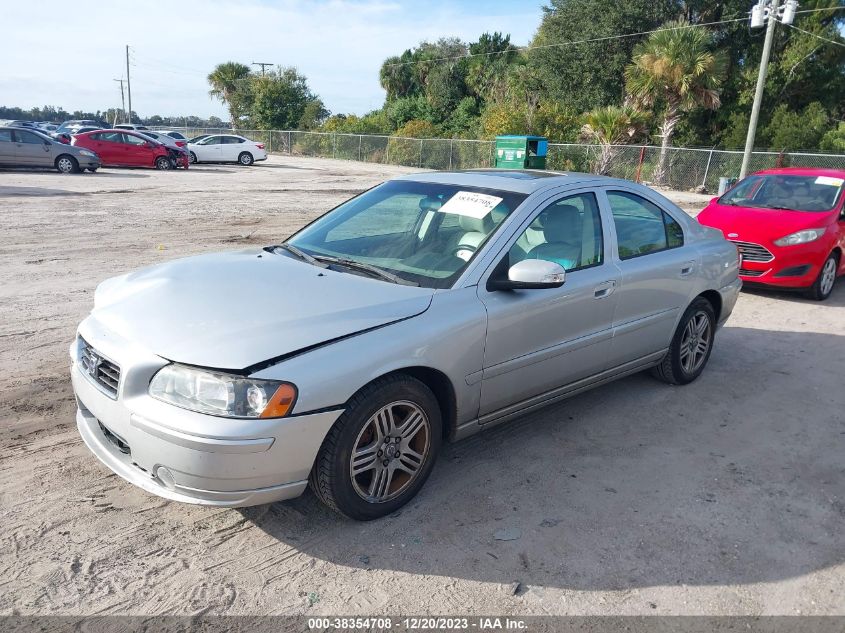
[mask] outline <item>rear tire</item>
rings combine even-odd
[[[251,153],[247,152],[243,152],[238,156],[238,161],[241,165],[246,166],[250,166],[254,163],[254,159]]]
[[[192,151],[189,154],[189,162],[190,164],[194,164],[198,163],[196,154]]]
[[[159,170],[170,170],[172,167],[172,162],[170,158],[165,156],[159,156],[155,162],[155,168]]]
[[[441,413],[435,396],[425,384],[406,374],[394,374],[380,379],[365,387],[351,398],[346,409],[326,436],[316,459],[309,478],[310,486],[320,500],[330,508],[352,519],[367,521],[393,513],[413,498],[426,481],[434,465],[442,439]]]
[[[710,302],[702,297],[698,297],[689,306],[682,317],[674,335],[668,351],[661,363],[652,369],[652,375],[669,384],[682,385],[690,383],[701,374],[709,359],[713,346],[716,329],[716,321],[714,309]]]
[[[818,301],[824,301],[830,296],[834,287],[839,263],[839,259],[836,253],[831,253],[823,264],[815,281],[808,291],[807,296],[812,299]]]
[[[60,155],[55,162],[56,169],[61,173],[69,174],[70,173],[77,173],[80,171],[78,161],[73,156],[67,155]]]

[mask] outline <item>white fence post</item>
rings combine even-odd
[[[712,148],[709,153],[708,159],[705,170],[703,179],[702,180],[702,187],[706,187],[706,182],[713,155],[714,150]]]

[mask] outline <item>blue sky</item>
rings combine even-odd
[[[453,36],[472,41],[485,31],[510,32],[513,44],[526,45],[538,27],[542,13],[540,0],[417,0],[176,0],[114,1],[90,11],[83,8],[69,9],[66,2],[41,0],[36,7],[17,2],[3,8],[5,29],[0,45],[3,70],[0,76],[0,105],[27,107],[53,105],[69,109],[96,110],[120,105],[119,84],[112,79],[125,77],[124,44],[131,45],[133,109],[141,115],[216,115],[227,119],[223,106],[209,98],[205,77],[217,62],[232,60],[249,64],[255,61],[297,66],[332,112],[362,113],[380,107],[385,96],[378,83],[378,70],[383,59],[425,39]]]

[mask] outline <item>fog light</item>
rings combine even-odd
[[[155,470],[155,476],[167,489],[171,490],[175,490],[175,480],[172,473],[168,468],[161,466]]]

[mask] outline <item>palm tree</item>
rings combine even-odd
[[[603,175],[607,173],[615,151],[613,146],[630,143],[643,133],[646,128],[646,117],[644,113],[631,106],[611,106],[596,108],[583,115],[583,125],[580,133],[582,140],[595,142],[601,146],[599,158],[594,167],[594,172]]]
[[[208,75],[207,79],[212,88],[208,94],[226,104],[230,114],[232,130],[236,129],[240,114],[242,97],[246,91],[246,81],[251,73],[250,68],[244,64],[236,62],[226,62],[217,65],[213,71]]]
[[[635,102],[643,106],[652,107],[659,104],[663,109],[660,131],[661,140],[661,153],[653,178],[656,183],[663,184],[666,174],[666,160],[671,140],[682,113],[700,107],[715,109],[720,105],[719,88],[724,78],[727,59],[723,52],[711,50],[712,36],[704,27],[692,26],[686,21],[670,21],[635,47],[631,63],[625,70],[627,90]]]

